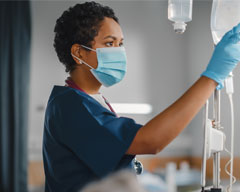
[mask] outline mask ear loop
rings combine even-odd
[[[89,68],[94,69],[94,68],[79,58],[71,53],[72,56],[77,59],[80,63],[80,64],[84,64],[83,63],[89,67]]]
[[[89,50],[96,52],[97,51],[93,49],[84,45],[80,45],[83,47]]]

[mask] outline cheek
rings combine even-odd
[[[90,53],[88,56],[88,60],[87,58],[88,61],[87,61],[89,65],[90,65],[94,68],[96,69],[98,65],[97,58],[97,57],[96,53],[92,52],[94,53]]]

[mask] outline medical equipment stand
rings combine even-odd
[[[221,191],[220,184],[220,152],[217,152],[213,154],[213,187],[214,191]],[[221,91],[219,90],[215,90],[214,93],[214,112],[213,110],[214,118],[214,128],[218,130],[222,129],[221,128],[220,119],[220,101]],[[212,192],[212,189],[211,190]]]
[[[206,182],[206,162],[210,155],[209,150],[207,155],[207,151],[210,145],[211,136],[209,133],[209,127],[209,123],[212,124],[212,122],[213,122],[213,127],[211,128],[210,129],[215,129],[219,130],[221,129],[220,120],[220,94],[221,94],[220,90],[215,90],[214,93],[213,121],[211,121],[208,119],[208,114],[209,108],[208,110],[209,105],[208,100],[205,105],[204,118],[205,119],[204,126],[205,135],[204,136],[205,140],[204,141],[204,146],[202,164],[202,179],[201,177],[202,192],[221,192],[222,190],[220,187],[220,151],[213,153],[213,186],[214,187],[209,190],[205,190]]]

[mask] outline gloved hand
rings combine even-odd
[[[201,76],[205,76],[210,78],[217,82],[218,84],[217,88],[218,90],[224,87],[224,81],[240,61],[240,22],[239,24],[225,34],[222,39],[216,46],[210,61],[206,69],[201,75]]]

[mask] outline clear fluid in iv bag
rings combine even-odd
[[[168,19],[175,22],[188,22],[192,20],[192,1],[190,0],[169,0],[168,11]]]
[[[212,10],[211,17],[211,28],[213,40],[215,45],[221,40],[225,33],[232,29],[232,28],[240,22],[240,0],[213,0]]]

